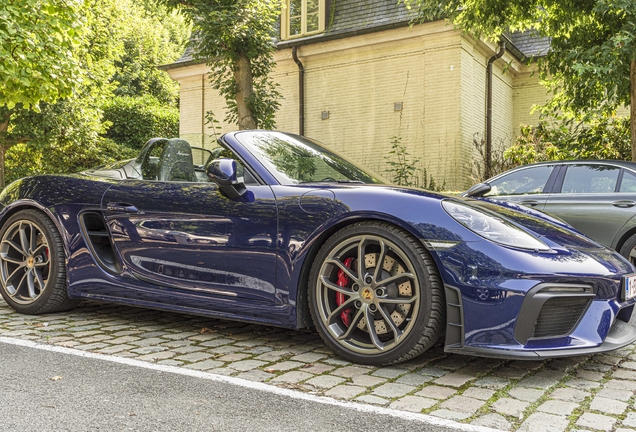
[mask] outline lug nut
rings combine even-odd
[[[352,286],[353,291],[357,292],[357,290],[358,292],[360,288],[358,284],[356,283],[355,282]]]
[[[361,301],[357,300],[354,304],[357,309],[361,308],[362,304]]]
[[[373,304],[372,303],[369,307],[372,312],[375,312],[377,309],[375,305]]]
[[[373,280],[372,276],[369,275],[365,277],[365,282],[366,284],[370,284],[374,281]]]
[[[376,290],[376,295],[380,297],[384,295],[384,290],[381,288],[380,288]]]

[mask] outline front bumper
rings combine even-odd
[[[446,345],[445,352],[495,358],[541,360],[549,358],[581,356],[600,353],[615,350],[628,345],[636,341],[636,326],[617,319],[610,329],[604,341],[601,345],[594,347],[540,350],[523,349],[523,350],[475,347],[471,346],[457,347]]]

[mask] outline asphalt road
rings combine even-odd
[[[389,415],[381,409],[362,412],[347,406],[331,405],[233,384],[131,365],[28,347],[0,343],[0,431],[241,431],[450,431],[454,428],[428,424],[420,419],[401,418]]]

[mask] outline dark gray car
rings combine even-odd
[[[520,167],[510,170],[472,187],[461,195],[476,197],[483,197],[513,202],[547,212],[562,219],[584,234],[602,244],[618,251],[636,265],[636,162],[600,160],[598,161],[564,161],[544,162]]]

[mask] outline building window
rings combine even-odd
[[[285,7],[282,15],[281,38],[286,39],[319,33],[325,30],[325,0],[285,0]]]

